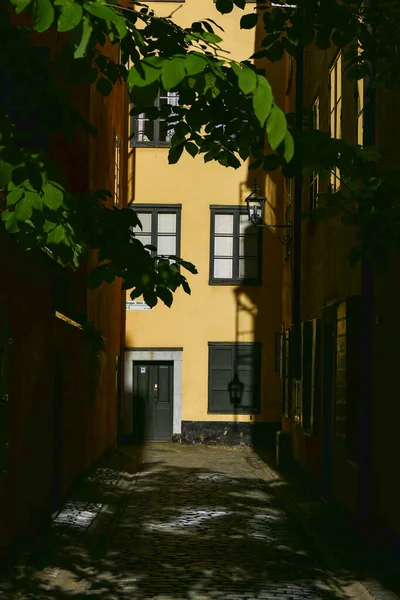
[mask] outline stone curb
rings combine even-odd
[[[124,510],[129,497],[138,479],[139,471],[136,472],[128,476],[126,472],[122,471],[120,477],[113,488],[121,489],[121,495],[116,502],[104,504],[95,518],[84,534],[89,536],[91,540],[97,540],[101,537],[104,537],[111,532],[114,524],[118,521],[118,517],[122,514]],[[129,456],[125,458],[129,461]]]
[[[271,485],[271,491],[281,503],[290,516],[294,518],[304,537],[312,548],[320,561],[325,568],[334,589],[341,594],[352,600],[376,600],[376,597],[372,595],[362,582],[357,580],[345,581],[333,574],[333,570],[338,570],[345,571],[343,563],[312,527],[309,524],[309,520],[307,516],[281,487],[279,484],[284,482],[284,478],[265,464],[261,458],[257,457],[254,461],[256,473],[259,477],[271,483],[275,481],[278,485]],[[395,594],[387,592],[383,596],[389,600],[400,600]],[[372,584],[380,587],[377,581],[372,582]]]

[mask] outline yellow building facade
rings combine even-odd
[[[146,439],[157,439],[222,443],[250,443],[274,434],[281,419],[280,382],[275,363],[275,334],[281,328],[281,282],[283,247],[270,231],[252,227],[247,218],[245,201],[256,179],[263,195],[267,198],[265,216],[267,223],[281,222],[283,209],[281,199],[283,183],[279,175],[269,177],[256,171],[249,171],[246,163],[236,171],[184,154],[177,165],[168,165],[168,143],[161,123],[149,124],[139,118],[131,123],[131,138],[129,150],[128,200],[141,218],[143,230],[136,232],[144,243],[153,243],[160,254],[177,254],[197,265],[198,275],[187,275],[192,291],[191,297],[179,289],[170,309],[160,303],[150,311],[140,299],[133,301],[127,296],[125,360],[125,398],[121,413],[122,435],[142,434]],[[222,45],[235,60],[244,60],[253,54],[257,35],[256,31],[240,30],[240,9],[224,16],[217,12],[213,1],[151,2],[156,14],[164,16],[174,13],[174,20],[184,27],[201,18],[213,18],[224,29]],[[277,103],[284,97],[284,81],[281,68],[271,65],[266,74],[272,85]],[[241,402],[236,407],[228,388],[236,373],[243,386]],[[169,103],[177,101],[170,95]]]

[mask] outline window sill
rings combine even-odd
[[[231,409],[225,411],[221,410],[212,410],[208,409],[207,414],[214,415],[256,415],[261,413],[260,409],[250,408],[252,409],[237,409],[236,413],[235,410],[231,408]]]
[[[211,286],[229,286],[233,287],[242,286],[261,286],[262,282],[259,280],[212,280],[210,279],[208,283]]]
[[[168,149],[172,146],[170,142],[131,142],[130,145],[131,148],[164,148]]]

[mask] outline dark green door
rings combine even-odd
[[[170,441],[172,437],[173,379],[173,363],[162,362],[133,362],[133,430],[136,441]]]

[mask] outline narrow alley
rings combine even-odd
[[[1,599],[53,599],[94,597],[106,600],[127,599],[182,599],[205,600],[210,598],[295,600],[340,597],[340,593],[327,574],[310,554],[294,523],[278,503],[273,492],[274,474],[266,468],[260,468],[256,454],[247,448],[199,447],[159,443],[148,445],[139,457],[137,448],[129,447],[115,456],[107,468],[100,468],[80,486],[73,497],[53,519],[50,529],[18,563],[8,568],[0,589]]]

